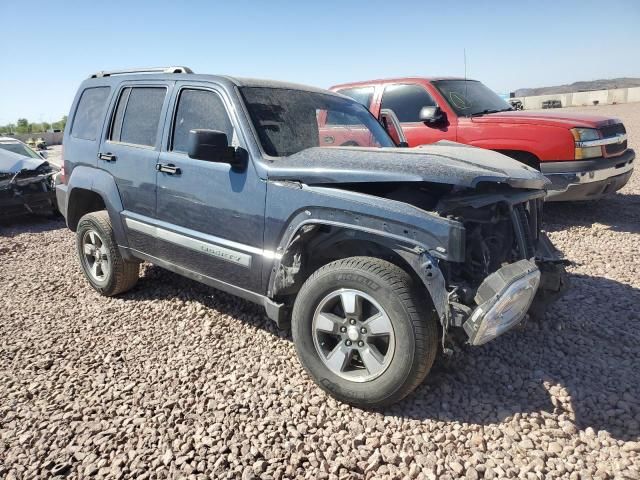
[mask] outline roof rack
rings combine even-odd
[[[170,66],[168,67],[138,68],[130,69],[106,71],[100,71],[91,75],[90,78],[99,78],[106,77],[114,75],[129,74],[146,73],[182,73],[191,74],[194,72],[189,67],[181,66]]]

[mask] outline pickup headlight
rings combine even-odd
[[[598,130],[590,128],[572,128],[571,132],[576,143],[575,152],[575,159],[578,160],[600,157],[602,156],[602,146],[584,147],[578,146],[578,142],[585,142],[594,140],[598,140],[601,138]]]

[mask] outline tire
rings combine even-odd
[[[340,401],[365,408],[374,408],[393,404],[409,394],[424,380],[433,364],[438,348],[438,331],[436,314],[426,301],[424,288],[419,288],[408,273],[387,261],[369,257],[352,257],[335,261],[320,268],[304,283],[296,298],[292,314],[292,335],[299,359],[306,370],[321,388]],[[373,335],[374,325],[371,319],[381,319],[379,309],[391,334],[380,337]],[[363,294],[359,309],[348,306],[348,310],[361,310],[352,319],[343,305],[357,303],[350,299],[359,293]],[[325,318],[335,319],[339,334],[325,332],[334,324],[328,325]],[[342,357],[342,349],[350,352],[346,354],[346,367],[343,372],[340,359],[334,364],[333,359]],[[371,336],[355,337],[359,331]],[[345,323],[341,323],[341,317],[346,317]]]
[[[112,225],[107,211],[99,211],[84,215],[80,220],[76,232],[76,240],[79,259],[85,276],[93,288],[103,295],[108,296],[113,296],[129,290],[136,284],[139,277],[139,263],[123,260],[114,237]],[[98,267],[94,269],[95,263],[99,263]],[[93,251],[87,244],[93,245]]]

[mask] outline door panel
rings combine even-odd
[[[125,211],[151,218],[155,216],[156,202],[156,165],[159,154],[159,146],[166,109],[168,105],[172,82],[152,82],[123,84],[112,107],[113,113],[98,155],[98,167],[108,171],[115,179]],[[129,245],[133,248],[149,254],[155,254],[155,240],[142,232],[129,230]]]
[[[257,292],[261,287],[260,272],[262,268],[264,216],[266,185],[257,175],[251,162],[245,171],[235,171],[227,164],[191,159],[181,150],[186,149],[185,132],[194,128],[206,128],[223,131],[228,135],[230,143],[242,146],[236,137],[235,121],[228,114],[224,98],[217,92],[178,83],[172,104],[176,105],[167,141],[169,151],[160,152],[158,164],[175,166],[176,173],[157,172],[157,201],[156,218],[169,233],[161,232],[157,237],[159,257],[193,271]]]

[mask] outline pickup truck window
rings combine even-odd
[[[341,94],[346,95],[367,108],[370,108],[374,92],[374,87],[358,87],[356,88],[349,88],[337,91]],[[350,120],[344,116],[346,115],[336,112],[328,112],[326,122],[327,125],[345,124]],[[361,123],[356,119],[354,119],[355,124]]]
[[[473,116],[510,110],[513,110],[510,104],[501,98],[494,92],[479,81],[471,80],[439,80],[432,83],[440,92],[458,116]]]
[[[204,90],[186,89],[180,93],[178,105],[174,122],[172,150],[178,152],[187,152],[189,130],[195,129],[206,129],[217,130],[225,133],[230,143],[233,138],[233,128],[221,98],[214,92]]]
[[[86,89],[82,94],[74,117],[71,133],[73,137],[86,140],[95,140],[98,133],[99,121],[103,119],[107,100],[109,96],[110,87],[95,87]]]
[[[366,107],[370,108],[374,93],[374,87],[355,87],[353,88],[348,88],[336,91],[339,93],[347,96],[351,98]]]
[[[391,147],[395,146],[392,140],[384,129],[365,107],[355,101],[328,94],[302,90],[294,90],[283,88],[257,87],[241,87],[240,90],[263,149],[267,155],[275,157],[289,156],[305,149],[320,146],[325,147],[345,145],[354,145],[370,147]],[[327,137],[319,123],[319,119],[332,114],[338,123],[331,125],[331,142],[320,142],[320,137]]]
[[[426,106],[436,106],[435,102],[423,86],[412,84],[399,84],[397,85],[391,85],[386,87],[383,95],[381,109],[389,109],[394,111],[399,121],[405,123],[416,122],[420,122],[419,114],[422,108]]]
[[[124,88],[120,96],[110,135],[111,140],[130,144],[146,146],[155,146],[162,107],[166,94],[166,87],[140,87],[132,88]]]

